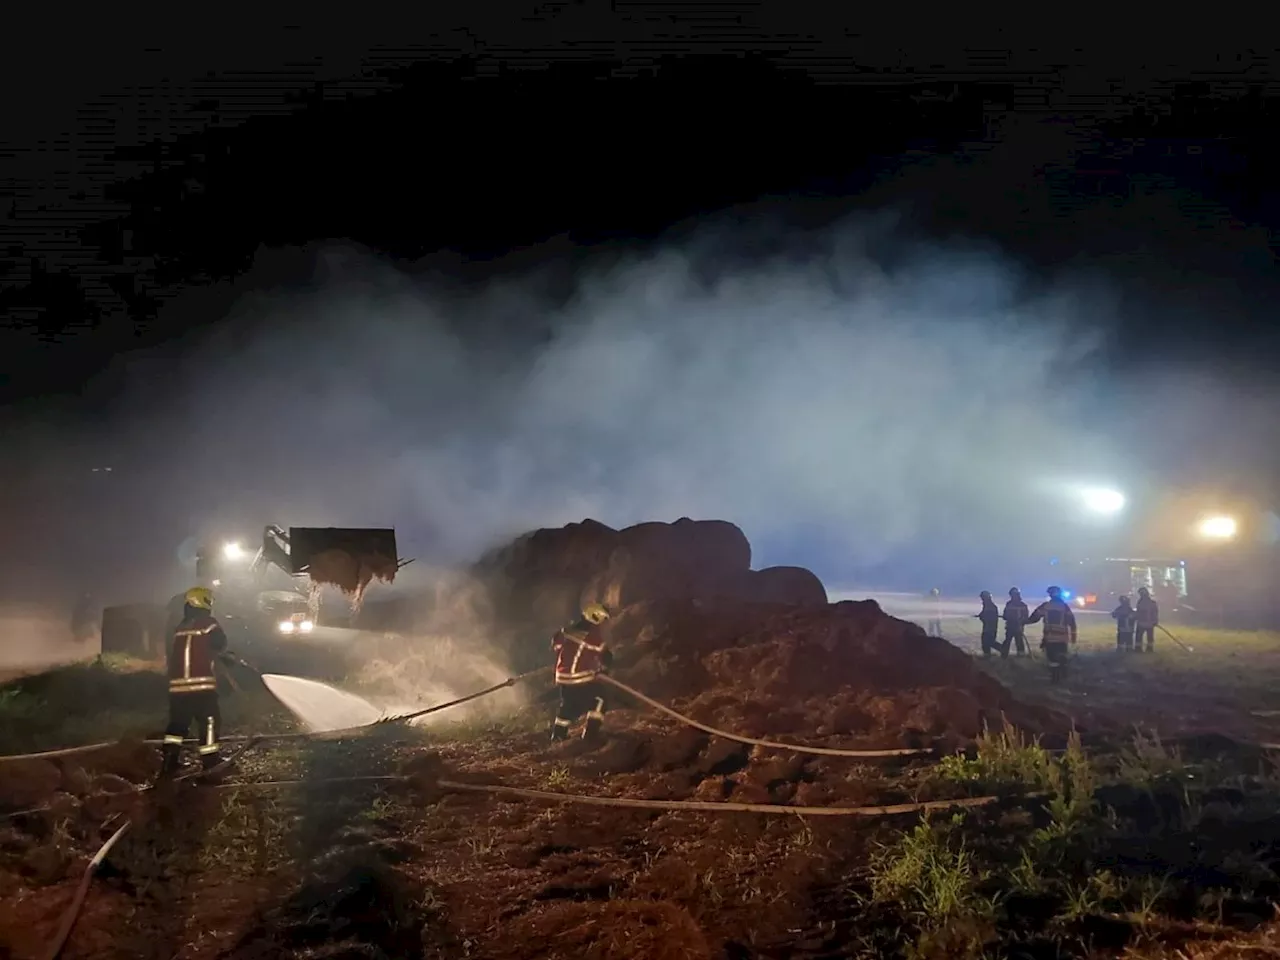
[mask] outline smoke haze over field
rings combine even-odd
[[[8,579],[32,590],[52,578],[112,591],[141,589],[147,577],[169,576],[183,538],[232,530],[252,538],[263,524],[396,526],[404,556],[457,561],[526,529],[595,517],[613,525],[686,516],[738,522],[755,546],[755,566],[792,561],[813,567],[828,580],[910,585],[1009,575],[1021,559],[1086,549],[1099,530],[1080,514],[1070,486],[1088,482],[1139,491],[1153,463],[1172,469],[1187,451],[1164,435],[1146,447],[1138,428],[1177,421],[1179,436],[1205,452],[1211,423],[1185,417],[1201,403],[1261,422],[1274,411],[1274,396],[1255,395],[1233,408],[1233,390],[1202,372],[1194,405],[1178,390],[1179,377],[1131,376],[1104,362],[1116,313],[1143,308],[1098,273],[1031,274],[988,245],[910,241],[890,217],[835,227],[760,251],[769,230],[726,221],[649,253],[601,256],[579,268],[568,295],[540,276],[508,276],[476,290],[400,274],[357,250],[333,245],[310,252],[313,279],[240,298],[229,323],[164,355],[122,357],[90,400],[101,405],[97,424],[55,434],[30,424],[34,447],[20,495],[28,507],[8,521],[32,561]],[[264,253],[258,266],[269,275],[300,256]]]

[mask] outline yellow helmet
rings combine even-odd
[[[190,589],[185,593],[184,600],[186,605],[205,610],[211,610],[213,603],[213,593],[207,588],[198,586]]]
[[[604,605],[597,603],[592,603],[583,608],[583,617],[588,621],[594,624],[598,624],[603,622],[608,619],[610,615],[607,609]]]

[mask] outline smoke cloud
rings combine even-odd
[[[1085,548],[1099,533],[1070,495],[1081,483],[1134,489],[1146,480],[1135,430],[1169,405],[1169,391],[1149,390],[1102,361],[1123,292],[1097,272],[1031,272],[987,244],[918,240],[888,215],[795,235],[745,214],[698,226],[647,251],[580,257],[570,280],[534,268],[471,288],[435,274],[408,276],[349,246],[330,244],[302,255],[265,253],[227,322],[162,354],[122,357],[98,387],[105,413],[91,434],[30,454],[39,469],[75,480],[26,492],[45,503],[41,521],[14,519],[35,540],[58,541],[39,561],[114,589],[137,570],[172,585],[181,541],[233,530],[251,538],[263,524],[395,526],[403,554],[437,562],[462,561],[523,530],[593,517],[614,525],[684,516],[730,519],[744,528],[755,548],[755,566],[793,562],[811,566],[834,585],[856,581],[924,589],[934,581],[974,589],[983,578],[1013,576],[1021,562]],[[110,460],[111,475],[85,472]],[[264,292],[262,276],[286,277]]]

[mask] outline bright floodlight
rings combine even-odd
[[[1200,534],[1204,537],[1212,539],[1229,539],[1235,536],[1237,529],[1237,524],[1234,518],[1226,516],[1213,516],[1203,520],[1199,527]]]
[[[244,549],[239,542],[229,542],[223,545],[223,554],[225,558],[232,561],[241,559],[244,555]]]
[[[1114,514],[1119,512],[1124,508],[1126,500],[1123,494],[1115,490],[1103,488],[1086,488],[1081,492],[1086,508],[1092,512],[1103,514]]]

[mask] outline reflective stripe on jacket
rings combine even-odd
[[[1004,605],[1003,615],[1007,625],[1011,627],[1021,627],[1027,620],[1029,616],[1029,609],[1026,603],[1020,600],[1017,601],[1011,600]]]
[[[1057,643],[1068,643],[1074,641],[1076,636],[1076,623],[1073,611],[1066,602],[1059,599],[1051,599],[1039,605],[1031,615],[1028,622],[1033,623],[1043,620],[1044,624],[1042,641],[1046,644]]]
[[[557,632],[552,642],[552,647],[556,654],[555,682],[564,686],[591,682],[604,665],[603,657],[605,646],[598,626],[581,620]]]
[[[217,684],[214,663],[216,656],[226,648],[225,634],[216,620],[208,614],[182,620],[174,634],[168,658],[169,693],[186,693],[217,690]]]

